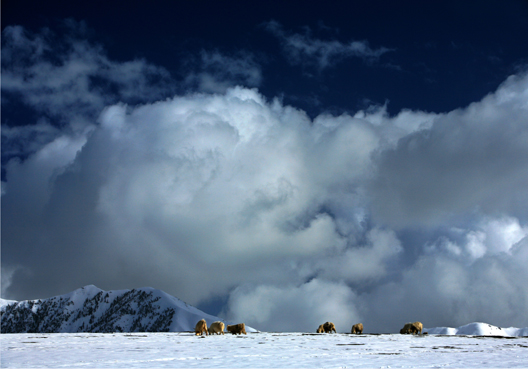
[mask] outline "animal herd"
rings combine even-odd
[[[224,328],[226,328],[229,333],[236,334],[247,334],[245,328],[245,324],[241,323],[233,325],[227,325],[227,328],[223,322],[219,321],[214,322],[208,327],[205,319],[200,319],[202,320],[198,321],[195,327],[195,335],[207,335],[224,334]]]
[[[422,322],[416,322],[412,323],[406,323],[402,329],[400,330],[400,334],[422,334],[423,326]],[[320,325],[316,331],[316,333],[327,333],[336,332],[335,324],[331,322],[326,322]],[[351,331],[352,334],[363,334],[363,323],[357,323],[352,326]]]
[[[201,319],[195,326],[195,335],[203,335],[224,334],[225,323],[219,321],[213,322],[208,329],[205,319]],[[422,322],[415,322],[413,323],[406,323],[400,331],[400,334],[422,334],[423,326]],[[317,328],[316,333],[337,333],[336,330],[335,324],[331,322],[326,322]],[[227,325],[227,332],[234,334],[246,334],[245,324],[243,323],[232,325]],[[363,323],[353,324],[351,331],[352,334],[363,334]]]

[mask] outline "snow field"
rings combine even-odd
[[[237,336],[232,335],[196,336],[191,333],[131,333],[99,334],[81,333],[59,334],[1,334],[1,368],[69,367],[74,368],[142,368],[148,367],[187,368],[289,368],[398,367],[402,368],[425,367],[490,368],[507,367],[528,367],[528,338],[505,338],[474,336],[454,336],[432,335],[418,336],[394,334],[370,335],[291,333],[253,333]]]

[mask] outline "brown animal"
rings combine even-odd
[[[334,323],[330,322],[325,322],[323,325],[324,332],[327,333],[331,333],[333,331],[335,333],[337,333],[336,330]]]
[[[358,323],[358,324],[353,325],[351,331],[352,334],[362,334],[363,330],[363,325],[362,323]]]
[[[319,326],[316,332],[317,333],[324,333],[324,326],[323,324]]]
[[[208,332],[210,335],[215,334],[222,334],[223,336],[224,332],[225,325],[224,323],[220,321],[216,321],[211,324],[208,330]]]
[[[232,325],[228,325],[227,327],[227,331],[233,334],[247,334],[245,328],[245,324],[243,323],[238,323],[240,324]]]
[[[400,330],[400,334],[420,334],[422,333],[423,325],[421,322],[415,322],[413,323],[406,323],[402,329]]]
[[[195,329],[195,334],[197,335],[201,335],[205,333],[206,336],[208,333],[207,328],[207,324],[204,318],[196,324]]]
[[[412,324],[413,323],[406,323],[402,329],[400,330],[400,334],[409,334],[411,333],[411,329],[410,328]]]
[[[411,332],[414,334],[422,334],[423,326],[423,324],[422,323],[417,321],[417,322],[412,323]]]

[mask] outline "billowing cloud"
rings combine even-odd
[[[254,288],[243,286],[236,289],[231,293],[228,305],[231,308],[229,318],[242,320],[253,326],[265,326],[268,331],[288,331],[315,332],[319,325],[327,321],[334,322],[337,332],[349,332],[352,325],[361,320],[360,315],[354,306],[360,302],[352,290],[342,283],[335,283],[314,279],[299,286],[279,286],[259,285]],[[329,300],[333,303],[323,303]]]
[[[305,268],[311,264],[309,260],[322,253],[339,254],[356,244],[355,233],[361,226],[359,217],[346,218],[346,214],[359,211],[346,209],[346,205],[361,204],[360,196],[347,186],[351,183],[361,183],[370,170],[370,154],[379,146],[376,132],[367,122],[350,117],[322,118],[314,126],[303,112],[280,104],[277,99],[269,103],[254,90],[235,88],[227,91],[225,95],[191,95],[132,108],[122,104],[107,107],[101,114],[98,126],[81,140],[62,135],[24,162],[12,161],[7,166],[8,176],[7,191],[3,199],[4,212],[14,211],[29,185],[39,191],[29,191],[35,199],[27,210],[35,213],[30,219],[43,216],[42,226],[27,247],[49,240],[58,253],[69,253],[73,244],[83,250],[90,250],[87,257],[109,271],[98,273],[100,282],[118,279],[129,284],[143,280],[145,275],[151,275],[155,284],[175,278],[180,297],[194,303],[216,293],[224,293],[243,278],[250,281],[277,281],[283,278],[294,278],[301,281],[308,275],[296,272],[292,262],[301,261]],[[9,232],[14,217],[7,221],[4,244],[15,242],[23,235]],[[39,255],[31,269],[34,273],[45,267]],[[115,276],[113,265],[121,265],[127,272]],[[199,288],[188,280],[201,281]],[[384,248],[374,248],[375,253],[383,252]],[[341,212],[339,223],[334,216]]]
[[[333,321],[342,333],[361,320],[367,332],[395,332],[407,321],[422,320],[426,326],[459,325],[478,320],[497,325],[522,325],[527,312],[528,228],[526,186],[528,182],[527,141],[528,75],[511,76],[499,89],[469,107],[442,114],[405,110],[391,117],[383,107],[337,116],[322,114],[312,119],[303,111],[261,94],[257,89],[237,86],[213,93],[185,93],[153,98],[168,93],[164,86],[143,85],[149,99],[134,104],[131,86],[147,78],[156,67],[129,68],[129,64],[110,61],[99,48],[83,47],[54,56],[62,62],[49,64],[43,56],[49,46],[39,38],[27,36],[22,29],[11,29],[11,41],[36,53],[37,57],[8,71],[7,93],[28,95],[24,101],[39,117],[32,125],[3,127],[6,182],[2,182],[2,297],[20,299],[49,297],[90,283],[105,289],[157,287],[192,304],[206,303],[215,297],[227,301],[222,314],[264,330],[314,330],[322,321]],[[87,83],[86,73],[105,80],[121,91],[112,95],[103,86]],[[117,73],[112,77],[100,75],[106,66]]]
[[[525,237],[513,246],[510,252],[493,255],[484,255],[469,265],[452,253],[424,253],[411,268],[405,270],[400,281],[388,282],[375,290],[359,297],[369,309],[365,316],[376,331],[397,331],[398,325],[408,321],[422,321],[427,326],[457,326],[476,321],[481,321],[505,327],[526,325],[524,318],[527,312],[528,293],[524,282],[528,276],[526,265],[528,261],[528,238]]]
[[[496,217],[505,214],[510,214],[525,223],[527,219],[528,196],[525,190],[528,182],[528,122],[526,118],[528,111],[528,78],[524,75],[510,77],[499,87],[498,91],[467,107],[437,117],[431,128],[417,131],[400,140],[396,148],[384,152],[380,155],[378,173],[371,188],[376,217],[392,226],[403,227],[417,225],[438,226],[454,218],[469,217],[476,211]]]
[[[390,49],[383,47],[376,49],[372,49],[367,41],[352,41],[348,43],[343,43],[336,40],[322,40],[312,37],[309,31],[305,34],[292,33],[285,31],[281,24],[273,20],[266,23],[265,28],[276,37],[280,40],[281,44],[289,62],[295,65],[304,64],[313,64],[320,70],[333,66],[337,62],[343,59],[353,57],[358,57],[370,62],[378,60],[385,53],[391,51]]]
[[[472,262],[487,255],[510,254],[515,245],[528,235],[528,227],[520,225],[518,219],[509,217],[503,217],[501,218],[484,218],[470,229],[454,228],[450,229],[441,237],[433,243],[427,245],[426,250],[429,252],[442,252],[455,256],[465,258],[468,263]]]

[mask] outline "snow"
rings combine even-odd
[[[12,368],[52,367],[87,368],[136,368],[157,367],[184,368],[198,367],[203,368],[248,368],[275,367],[285,368],[392,367],[427,367],[468,368],[527,367],[528,337],[491,337],[456,335],[450,336],[429,334],[421,336],[393,334],[369,335],[299,333],[250,333],[243,335],[196,336],[192,333],[178,332],[161,333],[121,333],[99,334],[90,333],[22,334],[1,334],[1,367]]]
[[[87,285],[87,286],[77,289],[67,294],[60,296],[55,296],[59,298],[61,297],[65,300],[69,300],[69,301],[73,302],[73,306],[77,306],[78,307],[82,305],[86,299],[91,299],[100,292],[106,292],[93,285]]]
[[[13,303],[14,303],[18,302],[14,300],[10,300],[2,299],[0,298],[0,309],[1,309],[6,306]]]
[[[431,334],[444,335],[466,335],[489,336],[501,336],[506,337],[510,336],[517,337],[528,336],[528,327],[524,328],[516,328],[512,327],[508,328],[502,328],[485,323],[475,322],[456,328],[444,327],[428,328],[424,328],[424,332]]]

